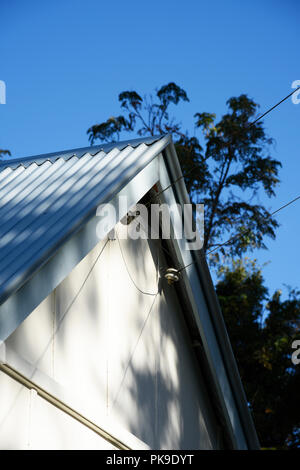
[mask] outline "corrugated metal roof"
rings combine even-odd
[[[164,136],[147,139],[137,139],[130,141],[59,152],[32,157],[3,161],[0,165],[0,305],[13,292],[23,285],[25,281],[51,257],[60,246],[94,215],[98,205],[108,201],[160,152],[170,143],[170,136]]]

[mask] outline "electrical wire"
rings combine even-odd
[[[279,105],[285,101],[296,92],[299,90],[300,90],[300,87],[298,87],[288,95],[276,104],[271,108],[261,115],[255,120],[252,122],[251,122],[249,126],[246,126],[246,128],[250,127],[269,113],[274,109],[279,106]]]
[[[146,292],[139,288],[132,277],[127,265],[117,232],[115,231],[121,254],[128,274],[132,282],[138,291],[145,295],[153,296],[154,298],[144,322],[134,347],[127,366],[124,372],[124,375],[120,385],[119,390],[114,400],[114,405],[118,397],[121,387],[126,375],[129,366],[139,341],[151,313],[157,297],[159,293],[159,286],[157,288],[157,292],[155,293]],[[109,237],[97,256],[78,291],[62,316],[56,329],[57,330],[68,312],[80,294],[82,290],[104,250],[109,240]],[[268,114],[300,89],[300,87],[292,92],[248,125],[245,129],[248,129],[261,119]],[[224,246],[237,237],[240,238],[251,230],[247,229],[243,232],[231,237],[226,241],[207,253],[207,255],[219,250],[223,246]],[[169,185],[153,197],[158,197],[165,191],[177,183],[177,182],[185,177],[197,167],[195,166],[176,179]],[[265,218],[266,220],[300,199],[300,195],[295,198],[271,213]],[[180,268],[178,271],[179,272],[196,263],[195,261]],[[157,281],[159,285],[159,265],[157,266]],[[203,253],[199,253],[204,257],[207,256]],[[151,202],[151,198],[147,205]]]
[[[249,129],[260,120],[272,111],[300,89],[300,87],[298,87],[277,103],[256,119],[247,125],[244,129]],[[157,194],[151,198],[148,202],[146,206],[150,205],[153,199],[157,199],[163,193],[189,174],[199,166],[195,165],[183,174],[176,179]],[[216,251],[236,238],[240,238],[250,231],[250,229],[246,229],[244,232],[237,234],[230,238],[225,242],[219,245],[215,248],[207,253],[206,255],[210,254]],[[300,196],[297,197],[275,211],[268,215],[265,219],[266,220],[280,211],[291,204],[297,201],[300,197]],[[196,262],[193,262],[179,269],[179,272],[185,269]]]
[[[119,246],[120,250],[127,272],[131,280],[138,291],[145,295],[157,296],[159,290],[155,293],[146,292],[139,288],[134,280],[131,275],[126,262],[118,235],[116,230],[116,236]],[[261,119],[268,114],[291,96],[300,89],[299,86],[284,98],[248,125],[246,129],[250,128],[252,126]],[[62,319],[69,310],[73,304],[80,293],[92,271],[97,262],[101,255],[108,241],[108,238],[103,247],[92,266],[80,288],[73,300],[62,317]],[[174,185],[180,180],[185,177],[198,166],[194,166],[182,175],[175,180],[156,195],[148,201],[147,206],[151,203],[152,199],[159,197],[161,194]],[[210,254],[218,250],[222,247],[229,243],[236,238],[240,238],[250,231],[250,229],[246,229],[244,232],[237,234],[230,238],[226,241],[207,253],[206,255]],[[288,206],[300,199],[300,195],[295,198],[271,213],[264,219],[266,220],[270,217],[274,215]],[[195,263],[195,261],[177,270],[180,272],[185,269]]]
[[[158,292],[159,294],[159,289],[157,289],[157,292],[153,293],[144,291],[137,285],[131,274],[125,259],[123,251],[121,245],[120,240],[118,236],[117,230],[115,228],[115,232],[116,238],[117,239],[121,254],[125,267],[129,277],[134,285],[138,291],[145,295],[153,296],[157,296]]]
[[[250,232],[251,229],[248,228],[243,231],[242,232],[231,237],[229,239],[212,250],[206,253],[201,253],[199,254],[205,258],[208,255],[214,252],[219,250],[222,247],[229,243],[235,239],[238,239],[243,237],[246,233]],[[300,199],[300,195],[298,196],[287,203],[283,205],[271,213],[266,217],[264,219],[265,221],[282,210]],[[178,271],[179,272],[196,263],[196,261],[194,261],[180,268]]]
[[[256,123],[286,100],[296,92],[300,90],[300,87],[298,87],[284,98],[253,121],[247,125],[246,124],[245,129],[249,129],[250,128]],[[174,185],[180,180],[184,178],[197,168],[198,168],[198,165],[194,165],[182,175],[176,179],[170,184],[162,190],[157,194],[151,198],[147,205],[151,203],[152,200],[158,198],[161,194]]]
[[[158,245],[157,260],[156,268],[157,288],[157,292],[154,294],[155,295],[143,292],[136,284],[133,280],[131,276],[124,258],[120,243],[119,237],[115,228],[116,237],[119,243],[120,250],[123,258],[124,263],[130,278],[137,289],[144,294],[149,295],[153,295],[153,301],[152,301],[148,312],[144,320],[143,324],[135,342],[134,346],[132,350],[121,380],[119,387],[112,402],[112,407],[114,407],[117,401],[123,384],[129,368],[133,358],[141,337],[152,312],[159,292],[159,284],[160,278],[159,273],[160,269],[159,254],[159,247]]]

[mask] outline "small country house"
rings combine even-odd
[[[5,161],[0,164],[0,449],[258,449],[258,442],[206,261],[200,250],[186,250],[184,239],[126,239],[121,236],[126,227],[127,212],[117,205],[121,196],[126,196],[131,208],[141,201],[147,205],[155,195],[170,208],[188,203],[188,197],[171,136],[162,136]],[[110,203],[116,209],[117,219],[106,224],[103,237],[99,240],[97,206]],[[169,269],[187,265],[176,282],[169,284],[164,274]]]

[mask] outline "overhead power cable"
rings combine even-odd
[[[249,228],[229,238],[228,240],[211,250],[206,253],[201,252],[201,255],[204,257],[214,252],[219,250],[222,247],[229,243],[235,239],[237,239],[241,238],[251,230]],[[283,205],[268,215],[265,219],[266,220],[279,212],[300,199],[300,195],[298,196],[287,203]],[[178,269],[178,273],[190,266],[196,263],[194,261]]]
[[[256,119],[245,126],[245,130],[250,128],[265,116],[285,101],[291,96],[299,90],[300,90],[300,87],[298,87],[289,94],[284,98],[261,115]],[[150,200],[147,204],[151,203],[152,200],[157,198],[168,189],[174,185],[180,180],[184,178],[197,168],[198,168],[198,165],[194,165],[182,175],[180,176],[171,183],[157,194],[150,199]]]
[[[285,101],[296,92],[299,90],[300,90],[300,87],[298,87],[284,98],[268,110],[257,118],[257,119],[250,123],[250,125],[246,128],[250,127],[269,113],[277,107],[282,103]]]

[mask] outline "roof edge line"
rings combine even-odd
[[[7,159],[0,161],[0,172],[7,168],[15,169],[22,165],[25,168],[34,163],[40,165],[46,161],[55,162],[57,159],[62,158],[66,161],[73,157],[82,158],[84,154],[88,153],[93,156],[102,151],[108,153],[111,149],[115,148],[122,150],[128,146],[132,146],[134,148],[143,143],[146,145],[150,145],[171,134],[165,134],[161,135],[142,138],[138,138],[116,142],[103,143],[99,145],[95,146],[77,148],[30,156],[11,159]]]

